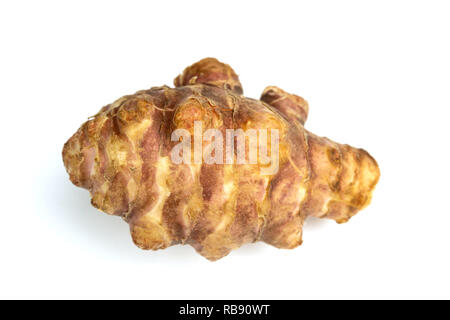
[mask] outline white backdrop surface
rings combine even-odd
[[[450,4],[445,1],[167,1],[7,1],[0,3],[0,67],[2,202],[0,229],[0,298],[250,299],[379,298],[450,298],[449,132],[450,98]],[[266,85],[276,85],[309,100],[310,110],[307,128],[314,133],[367,150],[378,160],[382,176],[370,206],[344,225],[322,220],[308,220],[305,225],[303,246],[293,250],[280,250],[261,243],[245,246],[213,264],[195,253],[191,247],[176,246],[159,252],[142,251],[133,245],[126,225],[121,219],[103,214],[91,207],[88,192],[71,185],[62,163],[61,152],[63,144],[87,118],[120,96],[157,85],[172,85],[172,79],[189,64],[210,55],[230,64],[239,74],[246,95],[257,99]]]

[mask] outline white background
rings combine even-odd
[[[0,298],[106,298],[191,299],[410,298],[450,298],[450,208],[449,139],[450,92],[450,9],[448,1],[254,1],[141,1],[1,1],[0,8],[1,218],[0,223]],[[214,264],[196,254],[191,247],[176,246],[159,252],[142,251],[133,245],[126,225],[120,218],[108,216],[91,207],[88,192],[71,185],[62,163],[61,152],[64,143],[88,117],[120,96],[153,86],[167,84],[189,64],[210,55],[230,64],[239,74],[246,96],[258,98],[265,86],[274,85],[307,98],[311,106],[307,127],[312,132],[368,150],[380,163],[381,177],[371,205],[343,226],[330,221],[309,220],[305,225],[303,246],[292,250],[280,250],[261,243],[247,245]]]

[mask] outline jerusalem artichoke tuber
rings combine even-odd
[[[376,162],[366,151],[337,143],[309,132],[303,127],[308,115],[308,103],[302,98],[272,86],[265,89],[259,101],[245,97],[238,77],[231,67],[211,57],[195,63],[174,80],[175,88],[165,86],[139,91],[133,95],[125,96],[104,107],[94,117],[83,124],[64,146],[63,159],[71,180],[75,185],[88,189],[92,197],[92,205],[106,213],[120,216],[129,223],[132,237],[136,245],[143,249],[162,249],[175,244],[190,244],[203,256],[211,260],[220,259],[243,244],[260,240],[279,248],[294,248],[302,243],[302,224],[308,216],[333,219],[339,223],[345,222],[370,202],[372,192],[379,178],[379,170]],[[250,134],[244,136],[243,159],[239,159],[239,135],[229,129],[258,133],[258,147],[278,157],[264,160],[261,153],[251,162]],[[197,147],[201,147],[201,154],[179,154],[187,149],[177,148],[183,139],[188,143],[189,152]],[[262,170],[274,165],[275,161],[277,170],[262,174]],[[215,148],[205,148],[205,143],[214,141]],[[262,136],[271,141],[266,145],[261,144]],[[188,133],[192,136],[178,135],[173,132]],[[278,134],[263,133],[267,129]],[[209,152],[209,161],[203,156]],[[203,135],[213,132],[209,138]]]

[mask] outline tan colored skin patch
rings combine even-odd
[[[294,248],[302,243],[302,228],[304,220],[309,216],[329,218],[344,223],[369,203],[380,174],[377,163],[366,151],[337,143],[315,135],[304,129],[309,109],[307,102],[302,98],[272,86],[265,89],[259,101],[242,96],[242,87],[236,74],[229,66],[209,57],[189,67],[174,82],[177,88],[156,87],[123,97],[104,107],[78,130],[64,145],[63,154],[64,164],[73,184],[90,190],[93,206],[107,213],[122,216],[129,224],[133,241],[142,249],[158,250],[176,244],[190,244],[203,256],[211,260],[218,260],[243,244],[260,240],[280,248]],[[260,160],[255,164],[172,164],[169,154],[176,142],[171,141],[171,134],[177,127],[193,131],[195,121],[202,121],[203,129],[214,128],[223,133],[228,129],[279,129],[279,170],[271,175],[260,175],[260,169],[264,166]]]

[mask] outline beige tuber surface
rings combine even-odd
[[[379,177],[379,170],[376,162],[366,151],[337,143],[309,132],[304,127],[308,114],[308,103],[303,99],[273,86],[265,89],[259,101],[242,96],[243,90],[238,77],[231,67],[212,58],[206,58],[189,67],[175,79],[175,89],[165,86],[139,91],[133,95],[125,96],[102,108],[99,113],[83,124],[64,146],[63,159],[71,180],[75,185],[88,189],[92,197],[92,205],[106,213],[120,216],[129,224],[133,242],[142,249],[162,249],[175,244],[189,244],[207,259],[216,260],[226,256],[230,251],[250,242],[263,241],[279,248],[294,248],[302,243],[302,224],[308,216],[333,219],[339,223],[345,222],[368,204]],[[270,174],[261,174],[261,170],[269,165],[258,156],[256,163],[250,163],[247,155],[244,164],[236,163],[236,148],[231,149],[234,157],[233,163],[174,163],[170,153],[180,141],[172,141],[172,134],[177,129],[184,129],[193,135],[196,121],[201,122],[203,134],[208,129],[218,129],[225,138],[227,129],[257,130],[262,129],[275,130],[279,133],[278,156],[278,170]],[[216,150],[212,154],[216,159],[222,157]],[[276,150],[269,143],[268,153]],[[246,141],[245,150],[249,151],[250,142]]]

